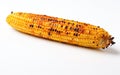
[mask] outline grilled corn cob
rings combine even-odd
[[[34,14],[30,13],[18,12],[11,12],[11,14],[7,16],[6,21],[14,28],[19,31],[36,36],[44,38],[53,40],[70,44],[72,44],[85,47],[94,48],[106,48],[110,45],[114,44],[116,42],[113,42],[114,37],[113,37],[106,31],[98,26],[93,25],[85,23],[72,20],[65,19],[61,18],[53,17],[45,15]]]

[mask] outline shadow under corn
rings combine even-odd
[[[120,55],[120,53],[119,49],[117,49],[113,47],[111,47],[101,50],[102,51],[105,53],[111,54],[114,55]]]

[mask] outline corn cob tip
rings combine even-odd
[[[108,48],[110,46],[114,45],[116,43],[113,41],[114,37],[112,37],[109,39],[109,43],[105,46],[107,47],[103,47],[103,49]]]
[[[113,41],[114,37],[111,37],[110,41],[111,39],[111,45],[114,45],[116,43]]]

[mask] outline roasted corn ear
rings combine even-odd
[[[114,44],[116,42],[113,42],[114,37],[113,37],[106,31],[98,26],[93,25],[85,23],[72,20],[65,19],[61,18],[55,17],[44,15],[35,14],[31,13],[17,12],[11,12],[11,14],[7,16],[6,20],[8,24],[9,24],[14,28],[19,31],[36,36],[48,39],[53,40],[70,44],[72,44],[84,47],[95,48],[106,48],[110,45]]]

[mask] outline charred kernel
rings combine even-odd
[[[49,31],[48,33],[49,37],[51,35]]]
[[[70,30],[72,30],[72,27],[70,27]]]
[[[76,36],[75,32],[73,35]]]
[[[93,43],[95,43],[94,40]]]
[[[59,34],[62,32],[57,30],[56,32]]]
[[[63,27],[63,25],[60,26]]]
[[[77,36],[80,34],[76,33],[76,37]]]
[[[59,32],[57,31],[56,31],[57,33]]]
[[[34,27],[34,25],[30,25],[30,27]]]
[[[58,30],[55,29],[54,31],[56,32]]]
[[[104,35],[103,33],[102,37],[106,36]]]
[[[74,31],[79,32],[79,28],[74,28]]]
[[[81,25],[78,26],[81,27]]]
[[[98,46],[98,45],[99,44],[95,45]]]
[[[67,27],[69,26],[65,26],[65,29],[69,28]]]
[[[66,34],[69,34],[67,31]]]
[[[97,30],[97,28],[92,28],[95,30]]]
[[[40,24],[38,27],[39,28],[41,28]]]
[[[78,36],[78,33],[75,33],[72,35],[77,36]]]
[[[52,31],[55,31],[55,29],[52,29]]]
[[[70,22],[67,23],[70,24]]]
[[[48,19],[48,21],[52,21],[54,19]]]
[[[65,23],[65,21],[62,21],[62,23]]]
[[[78,27],[78,24],[75,26]]]

